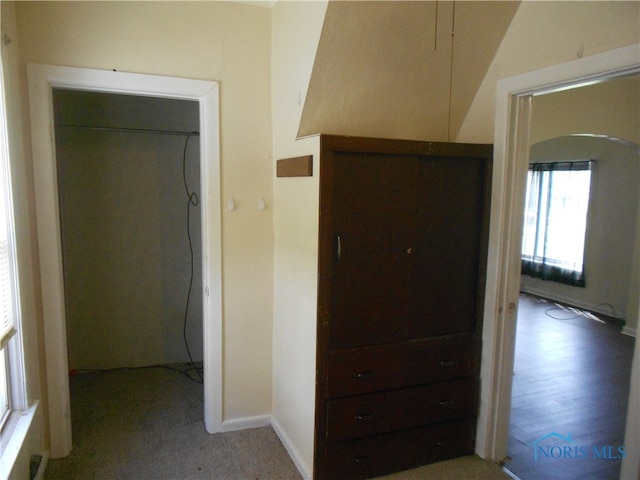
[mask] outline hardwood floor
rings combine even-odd
[[[510,432],[508,469],[522,480],[618,479],[621,465],[619,448],[623,446],[634,339],[619,332],[619,327],[580,315],[572,310],[559,308],[555,303],[527,295],[521,295],[518,318]]]

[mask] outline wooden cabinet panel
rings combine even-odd
[[[411,278],[405,274],[411,270],[412,260],[410,250],[415,241],[415,224],[413,206],[416,200],[416,177],[418,162],[416,158],[342,152],[337,154],[334,163],[334,181],[331,207],[333,218],[332,232],[334,269],[332,277],[330,343],[331,348],[356,347],[404,340],[409,334]]]
[[[477,407],[477,379],[470,378],[443,383],[431,384],[424,386],[327,401],[327,423],[326,442],[332,443],[410,428],[431,423],[475,415]]]
[[[328,446],[324,462],[327,467],[325,478],[333,479],[364,478],[391,473],[419,465],[443,460],[473,453],[475,426],[475,418],[469,418],[420,428],[362,439]]]
[[[491,173],[492,146],[436,143],[322,135],[321,140],[318,305],[314,477],[319,479],[367,478],[473,452],[478,393],[483,305]]]
[[[409,336],[410,298],[410,284],[404,272],[410,269],[410,259],[403,244],[410,243],[400,235],[345,232],[337,229],[335,237],[336,244],[340,242],[339,246],[341,259],[334,267],[330,332],[330,344],[332,349],[365,346],[405,340]]]
[[[435,158],[410,155],[369,155],[340,153],[334,160],[331,238],[333,246],[333,266],[331,292],[330,348],[334,349],[383,344],[433,336],[475,332],[478,313],[478,276],[481,266],[485,194],[486,160],[481,158]]]
[[[431,158],[420,163],[419,186],[419,199],[416,206],[417,228],[417,240],[414,254],[413,279],[411,338],[419,338],[458,333],[474,333],[480,322],[479,297],[483,292],[479,287],[479,278],[481,274],[484,226],[483,218],[487,202],[485,198],[489,171],[486,160],[481,158]]]
[[[327,382],[327,394],[329,398],[337,398],[347,396],[401,388],[477,375],[480,367],[479,363],[480,343],[475,335],[461,335],[433,338],[376,347],[330,351],[328,355]]]

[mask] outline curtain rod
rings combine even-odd
[[[157,134],[169,135],[186,136],[200,135],[199,131],[178,131],[170,130],[148,129],[125,128],[111,127],[87,126],[80,125],[55,124],[56,128],[60,127],[67,128],[74,128],[86,130],[119,132],[124,133],[134,133]]]

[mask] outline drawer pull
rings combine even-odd
[[[450,441],[446,440],[441,440],[443,441],[438,441],[434,442],[434,446],[441,447],[445,447],[450,445]]]
[[[456,365],[456,361],[454,360],[442,360],[444,361],[440,361],[440,365],[446,367],[451,367]]]
[[[354,460],[355,463],[360,464],[365,463],[370,461],[370,457],[368,456],[364,456],[362,457],[356,457]]]
[[[369,413],[367,414],[355,415],[354,418],[355,421],[367,421],[372,419],[375,417],[375,413]]]
[[[450,399],[448,400],[443,400],[438,402],[438,405],[442,407],[446,407],[451,406],[454,402],[455,401]]]
[[[373,377],[376,371],[370,370],[369,371],[357,372],[353,374],[353,377],[357,379],[363,379]]]

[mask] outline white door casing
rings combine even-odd
[[[524,191],[528,162],[531,103],[532,96],[601,81],[617,76],[640,72],[640,43],[503,79],[497,83],[491,218],[483,333],[483,354],[481,370],[481,399],[475,450],[481,457],[497,461],[505,460],[507,453],[518,297],[519,293],[521,241],[524,205]],[[640,379],[637,373],[640,369],[640,336],[636,336],[625,442],[627,456],[623,459],[621,478],[637,478],[640,470],[640,440],[637,436],[640,420],[637,413],[640,409]],[[638,312],[640,306],[636,306],[629,310]]]
[[[51,451],[52,458],[64,457],[70,453],[72,446],[62,256],[56,169],[52,90],[58,88],[191,100],[199,102],[200,138],[202,239],[204,387],[204,417],[206,430],[212,433],[222,431],[222,372],[221,243],[219,91],[217,82],[111,71],[33,64],[28,64],[28,73],[32,144],[43,312]]]

